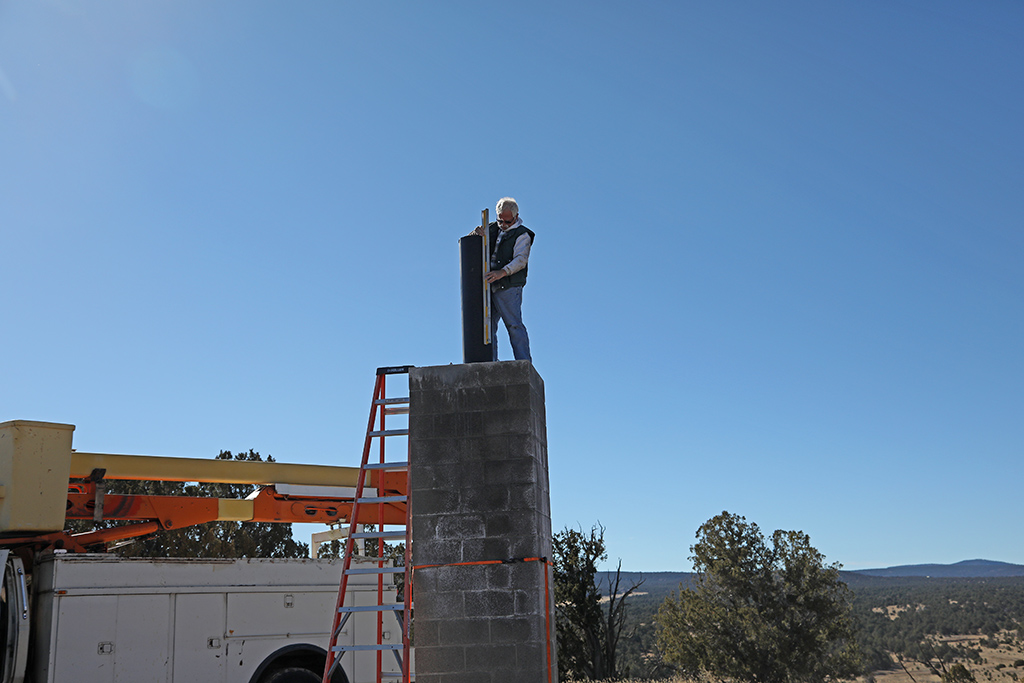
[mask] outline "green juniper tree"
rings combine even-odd
[[[658,610],[659,644],[665,659],[690,675],[710,674],[716,677],[763,683],[813,683],[851,677],[859,673],[859,655],[853,636],[848,590],[839,577],[839,565],[824,565],[824,556],[811,546],[807,535],[798,531],[776,531],[772,536],[772,546],[768,546],[757,525],[724,511],[701,526],[692,549],[696,586],[671,595]]]
[[[622,676],[618,662],[618,650],[626,622],[626,599],[641,585],[642,581],[624,588],[621,579],[621,560],[613,578],[608,579],[607,596],[603,598],[601,588],[595,580],[598,562],[607,558],[604,540],[604,527],[598,524],[587,535],[580,530],[567,528],[553,536],[554,576],[559,667],[563,674],[578,680],[600,680],[617,679]]]

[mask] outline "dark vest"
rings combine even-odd
[[[512,261],[514,254],[514,246],[519,237],[525,233],[529,235],[532,242],[535,238],[535,233],[524,226],[521,225],[506,232],[496,252],[497,262],[496,267],[491,269],[498,269],[502,268]],[[492,284],[492,289],[501,290],[515,286],[522,286],[526,285],[528,266],[509,276],[504,277]],[[492,256],[495,255],[495,246],[499,232],[498,223],[489,223],[489,244]]]

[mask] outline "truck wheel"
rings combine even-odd
[[[322,683],[321,676],[308,669],[299,667],[289,667],[275,672],[269,677],[265,679],[265,683]]]

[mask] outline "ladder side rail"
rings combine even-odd
[[[382,407],[380,412],[379,421],[381,435],[379,439],[379,463],[386,463],[386,419],[387,411]],[[377,577],[377,605],[383,605],[384,585],[384,573],[380,572]],[[378,560],[377,564],[379,568],[384,568],[384,540],[381,535],[377,540],[377,548],[376,553]],[[378,612],[376,621],[377,645],[383,645],[383,612]],[[382,683],[381,673],[383,666],[383,651],[378,649],[376,653],[376,683]],[[384,508],[383,502],[378,502],[378,517],[377,532],[383,532]],[[386,400],[386,376],[381,376],[381,387],[380,400]],[[379,496],[382,487],[378,484],[377,490]],[[382,479],[381,474],[377,473],[378,478]]]
[[[411,533],[412,526],[411,511],[411,488],[408,484],[410,469],[407,467],[405,544],[404,553],[403,616],[401,624],[403,650],[402,683],[411,683],[411,636],[413,577],[411,545],[412,538]],[[407,453],[406,462],[411,466],[411,439],[407,439]]]
[[[393,503],[394,496],[379,495],[371,501],[377,504],[378,521],[376,562],[380,571],[378,575],[378,605],[384,606],[385,597],[384,586],[385,574],[407,573],[406,565],[400,568],[386,567],[389,559],[386,552],[385,540],[398,535],[384,530],[385,510],[388,505]],[[378,465],[381,469],[371,475],[379,493],[384,492],[384,467],[388,462],[388,450],[386,436],[408,436],[408,429],[387,429],[386,420],[388,415],[409,414],[407,409],[389,409],[385,407],[381,410],[379,425],[380,431],[376,433],[380,436]],[[408,656],[404,656],[407,645],[404,626],[408,619],[398,618],[398,624],[403,635],[401,644],[394,647],[392,652],[399,666],[399,674],[404,681],[407,677],[407,667],[403,662],[408,662]],[[381,683],[385,674],[383,670],[384,610],[378,613],[377,629],[378,633],[377,642],[382,646],[378,653],[376,683]],[[384,406],[396,403],[410,403],[408,398],[387,398],[386,388],[381,394],[379,401]],[[408,549],[409,524],[407,499],[408,490],[406,487],[406,496],[401,498],[406,502],[404,531],[401,535]],[[399,608],[393,602],[389,606],[395,609],[396,618],[406,609],[404,602]],[[408,457],[404,466],[408,478]]]
[[[400,571],[392,571],[391,573],[402,573],[404,578],[402,606],[400,612],[396,612],[402,639],[400,647],[392,650],[399,666],[401,680],[405,683],[410,683],[411,667],[411,651],[409,638],[411,617],[411,525],[408,488],[406,488],[405,505],[403,566]],[[382,435],[380,446],[380,465],[388,462],[384,436],[408,435],[408,429],[386,430],[384,421],[389,414],[408,414],[408,410],[398,411],[384,409],[381,415],[380,427]],[[379,566],[384,569],[386,556],[384,550],[383,523],[378,526],[378,552]],[[378,518],[383,520],[386,500],[382,497],[378,501]],[[378,643],[383,644],[383,611],[378,626]],[[384,672],[380,661],[377,668],[378,675],[377,683],[382,683]],[[409,443],[407,438],[405,467],[408,478]],[[382,402],[386,404],[392,400],[401,401],[408,404],[409,399],[388,399],[382,397]],[[383,603],[383,586],[380,585],[379,602]],[[378,483],[378,491],[384,491],[383,483]],[[378,477],[383,478],[383,472],[375,473]],[[383,582],[384,570],[378,580]]]

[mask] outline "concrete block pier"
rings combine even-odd
[[[553,586],[550,567],[544,562],[515,560],[551,557],[551,531],[543,380],[528,360],[415,368],[410,371],[410,487],[413,525],[414,602],[413,638],[418,683],[486,683],[557,682]],[[465,564],[503,560],[501,564]]]

